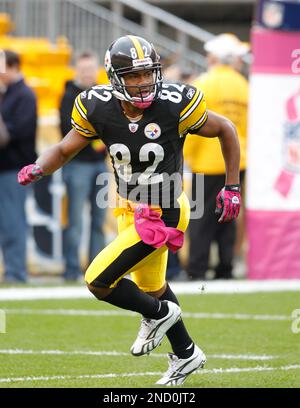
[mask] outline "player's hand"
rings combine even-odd
[[[29,165],[24,167],[19,171],[18,176],[18,180],[19,184],[24,185],[40,180],[43,176],[43,172],[39,165],[37,164],[31,164]]]
[[[231,221],[237,218],[240,210],[241,200],[240,189],[240,185],[225,185],[222,190],[218,194],[216,200],[216,208],[215,213],[221,216],[217,222],[222,223]]]

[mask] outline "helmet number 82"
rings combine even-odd
[[[138,58],[137,51],[133,46],[130,50],[131,55],[132,59],[136,59]],[[142,46],[143,51],[145,59],[146,58],[150,56],[150,55],[148,50],[146,46]]]

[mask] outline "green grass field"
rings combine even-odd
[[[167,368],[166,354],[171,349],[166,338],[163,343],[152,355],[135,358],[130,355],[129,350],[139,328],[139,315],[123,313],[118,309],[92,299],[73,300],[37,300],[0,302],[0,309],[6,310],[7,328],[5,334],[0,334],[0,388],[20,387],[98,387],[117,388],[130,387],[155,387],[155,383]],[[296,334],[291,331],[292,320],[291,316],[293,309],[300,309],[300,299],[299,292],[283,292],[278,293],[179,295],[183,311],[188,314],[184,319],[193,338],[205,352],[208,358],[205,369],[191,375],[185,383],[184,387],[300,387],[300,333]]]

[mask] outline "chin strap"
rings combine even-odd
[[[154,93],[152,93],[146,97],[142,99],[137,97],[131,97],[129,100],[129,97],[125,97],[122,93],[116,90],[113,90],[113,94],[117,99],[129,102],[134,106],[141,109],[144,109],[150,106],[154,100]]]
[[[148,101],[150,102],[131,102],[133,106],[134,106],[140,109],[144,109],[149,107],[152,103],[152,101]]]

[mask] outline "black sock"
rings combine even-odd
[[[166,302],[162,302],[155,298],[140,290],[135,283],[128,279],[121,279],[119,282],[109,295],[102,299],[100,299],[120,308],[137,312],[141,314],[146,318],[151,319],[159,319],[167,315],[168,309]]]
[[[183,359],[189,358],[193,354],[194,350],[194,345],[193,341],[189,335],[183,322],[181,318],[180,318],[177,323],[170,328],[166,334],[171,344],[174,354],[176,354],[178,358]],[[167,283],[167,288],[163,295],[158,299],[163,300],[168,300],[173,302],[179,305],[177,298]]]

